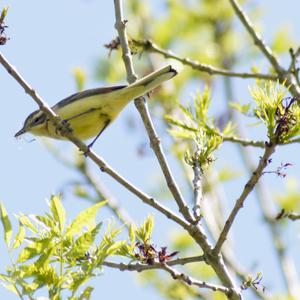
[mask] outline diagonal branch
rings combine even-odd
[[[277,59],[271,49],[265,43],[260,35],[258,34],[253,25],[236,0],[229,0],[230,3],[239,19],[247,30],[250,35],[253,39],[256,46],[262,51],[273,67],[276,71],[276,72],[281,73],[283,70],[280,65]]]
[[[150,141],[151,146],[157,158],[162,170],[166,180],[168,186],[179,208],[179,210],[188,222],[194,221],[190,213],[187,205],[177,185],[171,172],[160,143],[160,141],[157,135],[151,119],[147,105],[142,97],[135,100],[135,104],[141,116],[143,122],[148,134]],[[116,20],[115,27],[117,29],[119,37],[123,55],[122,54],[123,59],[126,69],[128,82],[131,83],[135,81],[136,77],[133,66],[131,54],[128,42],[126,31],[126,22],[123,15],[122,0],[114,0],[115,10],[115,16]]]
[[[149,137],[151,147],[155,153],[159,163],[168,187],[172,194],[179,208],[179,210],[186,219],[189,222],[193,223],[194,221],[187,205],[176,183],[167,161],[161,145],[160,140],[157,134],[152,121],[149,111],[148,107],[145,102],[142,97],[142,99],[136,99],[135,104],[140,114],[145,127]]]
[[[230,290],[229,288],[223,286],[207,283],[206,282],[197,280],[191,277],[184,273],[180,272],[164,263],[161,267],[171,275],[173,279],[182,281],[188,285],[194,285],[201,288],[206,288],[214,291],[218,291],[223,293],[227,295],[229,295],[231,291]]]
[[[270,48],[265,43],[258,33],[257,33],[248,17],[242,9],[236,0],[229,0],[229,1],[233,8],[236,14],[248,32],[253,39],[255,44],[259,48],[269,61],[277,73],[278,76],[276,76],[282,84],[286,86],[294,97],[300,98],[300,87],[298,83],[298,79],[291,73],[291,70],[286,70],[280,66],[279,62]]]
[[[145,50],[150,52],[157,53],[167,58],[173,59],[178,61],[185,65],[189,66],[198,71],[207,73],[210,75],[219,75],[232,77],[245,78],[243,79],[250,78],[257,78],[265,80],[270,80],[274,81],[278,80],[278,76],[271,74],[255,73],[239,72],[235,72],[228,70],[219,68],[192,60],[189,58],[183,58],[179,56],[168,50],[165,50],[161,48],[152,41],[150,40],[142,41],[138,40],[134,40],[134,43],[138,46],[142,46]]]
[[[268,164],[269,163],[269,159],[274,152],[276,147],[275,143],[270,142],[265,144],[265,151],[263,156],[262,156],[256,169],[253,173],[251,177],[246,184],[240,196],[237,200],[235,205],[228,218],[216,244],[214,251],[216,254],[220,253],[223,244],[226,240],[230,229],[239,211],[243,206],[246,199],[260,178],[263,174],[263,171]]]
[[[72,131],[67,124],[62,121],[44,101],[36,92],[33,88],[31,88],[21,76],[10,63],[6,60],[4,56],[0,52],[0,62],[11,76],[17,81],[38,105],[43,112],[47,115],[57,128],[58,131],[75,145],[100,168],[100,170],[108,174],[128,190],[138,197],[145,203],[156,209],[167,217],[175,222],[184,228],[186,228],[188,225],[184,220],[175,214],[170,210],[162,205],[157,201],[153,198],[144,193],[124,178],[112,168],[100,157],[91,149],[84,143],[79,139],[73,135]]]

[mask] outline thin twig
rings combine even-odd
[[[186,283],[188,285],[193,285],[202,288],[211,289],[209,290],[217,291],[221,292],[227,295],[229,295],[231,291],[230,290],[230,289],[224,286],[217,285],[204,282],[205,281],[199,281],[191,277],[184,273],[180,272],[164,263],[164,264],[161,265],[163,269],[169,273],[172,277],[173,279],[182,281]]]
[[[142,46],[145,50],[150,52],[157,53],[167,58],[173,59],[178,61],[185,65],[189,66],[198,71],[207,73],[210,75],[219,75],[232,77],[245,78],[243,79],[250,78],[257,78],[265,80],[270,80],[274,81],[278,80],[278,76],[271,74],[254,73],[240,72],[235,72],[228,70],[219,68],[209,65],[198,62],[186,57],[184,58],[181,57],[168,50],[165,50],[161,48],[152,41],[151,40],[141,41],[133,40],[138,46]]]
[[[265,142],[263,141],[248,140],[244,139],[234,136],[222,136],[223,141],[231,142],[239,144],[243,146],[251,146],[260,148],[264,148],[265,146]]]
[[[234,207],[225,223],[225,224],[214,249],[214,253],[220,253],[223,243],[225,242],[230,229],[239,211],[243,206],[246,199],[262,175],[265,168],[269,164],[269,159],[274,152],[276,147],[275,143],[270,142],[265,144],[265,150],[264,154],[261,158],[257,167],[248,181],[243,190],[239,198],[238,198]]]
[[[201,217],[201,212],[203,196],[202,183],[203,172],[201,167],[200,164],[198,157],[199,150],[197,150],[195,155],[196,155],[194,163],[192,168],[193,168],[194,177],[192,183],[193,183],[194,199],[194,205],[193,209],[194,217],[196,221],[200,221]]]
[[[117,263],[106,261],[101,264],[111,268],[118,269],[121,271],[134,271],[141,272],[156,269],[165,270],[171,275],[173,279],[179,280],[189,285],[194,285],[201,288],[206,288],[214,291],[218,291],[226,294],[230,294],[230,290],[226,287],[218,285],[210,284],[203,281],[199,281],[183,273],[179,272],[171,267],[171,266],[188,264],[189,263],[199,262],[204,260],[204,256],[195,256],[197,257],[192,257],[179,259],[164,263],[154,263],[150,265],[143,264],[139,263],[131,264]]]
[[[250,146],[260,148],[264,148],[265,146],[265,142],[263,141],[250,140],[244,139],[234,136],[222,136],[223,141],[231,142],[239,144],[246,147],[246,146]],[[282,146],[289,145],[295,143],[300,143],[300,138],[296,138],[282,143],[278,143],[278,146]]]
[[[141,116],[143,122],[148,134],[150,141],[151,146],[155,153],[159,163],[163,172],[169,188],[178,206],[180,211],[185,218],[189,222],[194,221],[190,213],[187,205],[177,185],[171,172],[167,162],[158,137],[154,128],[148,108],[148,107],[142,96],[139,98],[135,99],[135,104]],[[132,58],[129,46],[126,31],[126,22],[123,15],[123,9],[121,0],[114,0],[115,10],[115,16],[116,20],[115,27],[117,29],[119,37],[123,55],[123,59],[126,69],[127,75],[127,79],[129,83],[133,83],[136,79],[136,77],[132,61]]]
[[[126,70],[128,83],[132,83],[136,81],[137,77],[134,70],[130,49],[128,45],[128,40],[126,32],[126,26],[127,20],[124,19],[123,14],[123,8],[122,1],[120,0],[114,0],[115,14],[115,27],[118,32],[118,34],[122,50],[122,56]]]
[[[283,68],[270,48],[265,43],[255,29],[253,25],[246,14],[236,0],[229,0],[229,1],[233,8],[236,14],[248,32],[253,39],[255,44],[259,48],[269,61],[277,73],[276,79],[277,77],[280,82],[286,86],[293,95],[295,97],[300,97],[300,88],[294,75]]]
[[[184,220],[162,205],[157,201],[153,198],[144,193],[124,178],[112,168],[100,157],[91,149],[84,143],[76,137],[73,134],[68,125],[61,121],[60,117],[56,115],[53,111],[43,100],[35,91],[34,89],[30,87],[17,71],[13,67],[4,57],[0,52],[0,62],[8,72],[24,89],[39,106],[41,110],[45,113],[54,124],[57,128],[58,131],[75,145],[100,168],[101,171],[105,172],[113,178],[128,190],[138,197],[145,203],[151,206],[159,211],[170,219],[182,226],[183,228],[187,228],[188,224]]]
[[[161,263],[157,262],[153,263],[154,264],[131,263],[127,264],[123,263],[117,263],[108,261],[104,261],[101,265],[106,266],[112,268],[118,269],[122,271],[135,271],[140,272],[148,270],[157,269],[161,269],[162,267]],[[198,262],[203,262],[204,260],[204,256],[194,256],[192,257],[180,258],[169,261],[165,263],[169,266],[182,265]]]
[[[141,99],[137,100],[139,101],[135,101],[135,104],[140,114],[145,127],[149,137],[151,147],[156,155],[168,187],[172,194],[178,206],[179,210],[186,220],[192,223],[196,222],[195,221],[192,216],[186,203],[176,183],[167,161],[161,145],[160,140],[157,134],[152,121],[149,111],[148,107],[145,102]]]
[[[250,35],[253,39],[255,44],[261,51],[266,57],[277,72],[282,72],[282,69],[277,59],[272,51],[270,47],[267,46],[260,35],[258,34],[253,25],[236,0],[229,0],[236,14]]]

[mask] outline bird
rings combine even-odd
[[[68,123],[74,135],[81,140],[86,140],[95,137],[88,146],[92,147],[95,142],[105,129],[113,122],[128,103],[132,100],[147,94],[161,84],[177,75],[177,70],[169,65],[155,71],[131,84],[108,87],[95,88],[86,90],[73,94],[54,105],[52,109],[63,121]],[[16,133],[14,137],[18,137],[28,132],[36,136],[43,136],[61,140],[66,139],[50,120],[46,113],[39,109],[28,115],[21,130]]]

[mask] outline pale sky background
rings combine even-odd
[[[113,1],[94,0],[36,1],[2,1],[0,8],[8,4],[10,8],[7,20],[8,29],[7,33],[11,40],[1,50],[6,57],[49,104],[53,104],[77,90],[71,72],[74,67],[79,66],[87,70],[89,77],[87,88],[105,84],[94,81],[95,65],[100,56],[107,57],[107,50],[102,46],[115,37]],[[46,198],[52,193],[58,192],[66,183],[79,178],[77,174],[65,167],[52,156],[39,141],[29,142],[30,135],[18,141],[13,136],[21,127],[26,116],[36,108],[36,104],[6,72],[1,65],[0,72],[1,103],[0,120],[1,153],[0,160],[0,198],[4,203],[10,215],[17,212],[40,214],[47,210]],[[130,133],[124,124],[129,116],[135,116],[139,125],[140,120],[132,103],[120,117],[101,137],[101,141],[96,144],[94,150],[123,175],[138,186],[150,193],[153,189],[153,179],[157,180],[155,174],[160,174],[155,160],[151,154],[141,157],[137,155],[137,147],[147,138],[141,134]],[[257,224],[261,218],[251,196],[246,208],[238,219],[239,225],[235,227],[236,243],[240,259],[245,261],[249,267],[263,262],[259,267],[264,273],[265,284],[277,285],[280,281],[280,272],[271,268],[275,263],[271,245],[266,238],[266,227],[252,229],[252,222]],[[139,285],[133,273],[105,269],[105,274],[95,280],[95,290],[92,299],[106,298],[113,299],[160,299],[151,288]],[[279,24],[290,24],[294,38],[299,42],[299,2],[295,0],[278,1],[266,0],[260,2],[264,8],[263,33],[268,40]],[[105,174],[98,174],[100,178],[125,206],[133,217],[140,221],[144,219],[151,210]],[[173,228],[166,218],[158,216],[154,236],[158,245],[165,245],[168,238],[168,230]],[[64,203],[71,219],[88,204],[72,197],[71,193],[67,193]],[[245,181],[245,177],[227,185],[230,197],[230,208],[241,187]],[[290,176],[299,174],[299,154],[295,153],[297,146],[289,147],[289,158],[296,166],[288,172]],[[246,86],[249,82],[238,80],[236,86],[238,95],[249,97]],[[0,242],[0,271],[8,262],[3,242]],[[72,146],[64,142],[54,142],[67,155],[72,152]],[[10,293],[0,286],[0,299],[18,299]],[[284,180],[272,177],[266,180],[282,188]],[[299,241],[293,232],[291,238],[297,241],[291,248],[294,253],[299,252]],[[266,241],[263,253],[260,248],[250,247],[259,240]],[[107,221],[110,217],[110,212],[105,209],[98,216]],[[275,160],[279,163],[285,159],[278,150]],[[249,229],[247,241],[243,232],[236,227]],[[223,152],[228,153],[232,150],[228,145]],[[158,10],[163,1],[156,0]],[[224,166],[226,162],[219,161],[220,165]],[[176,164],[171,167],[176,171]]]

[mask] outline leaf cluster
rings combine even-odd
[[[100,274],[101,265],[105,258],[116,253],[123,243],[113,239],[121,232],[117,230],[108,230],[100,242],[96,242],[102,223],[96,223],[96,212],[107,203],[104,200],[80,212],[74,220],[67,224],[66,219],[66,213],[59,196],[52,196],[49,202],[50,212],[43,215],[33,215],[29,216],[23,215],[17,216],[19,223],[19,229],[12,242],[12,226],[4,206],[1,204],[1,219],[4,230],[4,237],[11,259],[15,250],[19,249],[18,258],[7,269],[6,274],[0,274],[0,279],[3,285],[19,295],[26,295],[33,300],[36,291],[42,288],[46,288],[50,299],[62,299],[67,292],[69,299],[89,299],[94,288],[88,286],[78,295],[78,289],[90,279]]]
[[[263,84],[258,84],[251,88],[250,89],[251,96],[255,102],[256,106],[254,109],[254,115],[267,127],[267,134],[270,140],[280,143],[286,143],[292,138],[300,134],[300,107],[297,99],[289,97],[285,97],[287,92],[286,88],[282,85],[272,82],[267,82]]]
[[[203,168],[208,165],[213,161],[213,152],[219,147],[222,142],[222,135],[227,134],[232,131],[232,126],[229,122],[223,131],[224,132],[220,132],[212,118],[208,116],[208,111],[211,100],[210,90],[206,88],[203,92],[203,94],[198,93],[194,96],[192,105],[185,106],[179,103],[178,106],[182,116],[174,116],[166,115],[165,117],[171,128],[169,131],[171,135],[179,141],[181,148],[182,146],[182,142],[185,142],[185,151],[184,158],[187,164],[193,166],[197,163]]]

